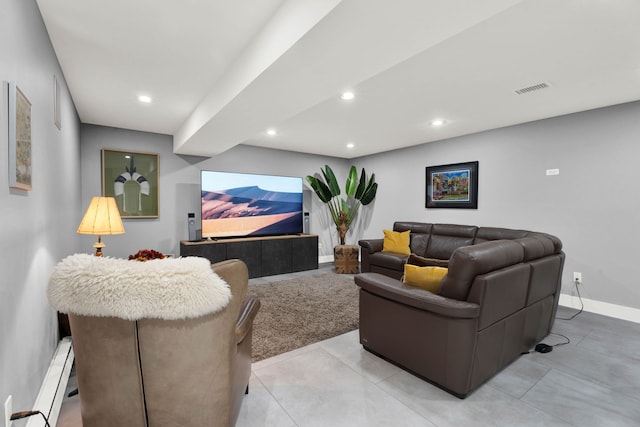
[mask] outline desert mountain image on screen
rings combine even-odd
[[[250,186],[214,191],[202,191],[201,197],[202,203],[202,219],[203,235],[214,234],[218,236],[243,236],[273,234],[285,234],[298,231],[302,216],[301,208],[302,194],[272,191],[266,191],[256,186]]]

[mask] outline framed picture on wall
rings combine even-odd
[[[426,167],[426,208],[452,208],[477,209],[478,197],[478,161],[473,162],[461,163]]]
[[[9,187],[29,191],[32,189],[32,164],[31,115],[31,105],[25,95],[18,87],[15,82],[9,82],[8,105],[9,109],[8,114],[8,135],[9,157],[8,161],[9,165]]]
[[[102,195],[115,197],[122,218],[159,218],[159,154],[107,149],[102,149]]]

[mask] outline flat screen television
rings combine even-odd
[[[302,177],[293,177],[201,170],[201,203],[202,237],[218,238],[227,237],[282,235],[303,233],[303,188]]]

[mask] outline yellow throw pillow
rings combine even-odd
[[[404,272],[403,283],[412,286],[418,287],[434,293],[438,293],[440,288],[441,282],[448,272],[448,268],[429,266],[421,267],[409,264],[405,264]]]
[[[392,252],[406,255],[410,255],[411,253],[409,245],[410,241],[410,230],[402,232],[397,232],[389,230],[383,230],[384,234],[383,251],[388,252]]]

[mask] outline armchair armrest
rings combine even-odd
[[[362,248],[367,250],[369,254],[382,251],[384,239],[367,239],[365,240],[361,240],[358,242],[361,247]]]
[[[251,296],[244,301],[236,323],[236,342],[238,343],[242,342],[247,334],[251,330],[253,322],[259,310],[261,304],[259,299]]]
[[[361,289],[390,300],[422,310],[427,311],[454,318],[478,318],[480,313],[480,306],[475,303],[466,302],[444,297],[417,287],[405,285],[400,281],[377,273],[362,273],[355,276],[355,282]]]

